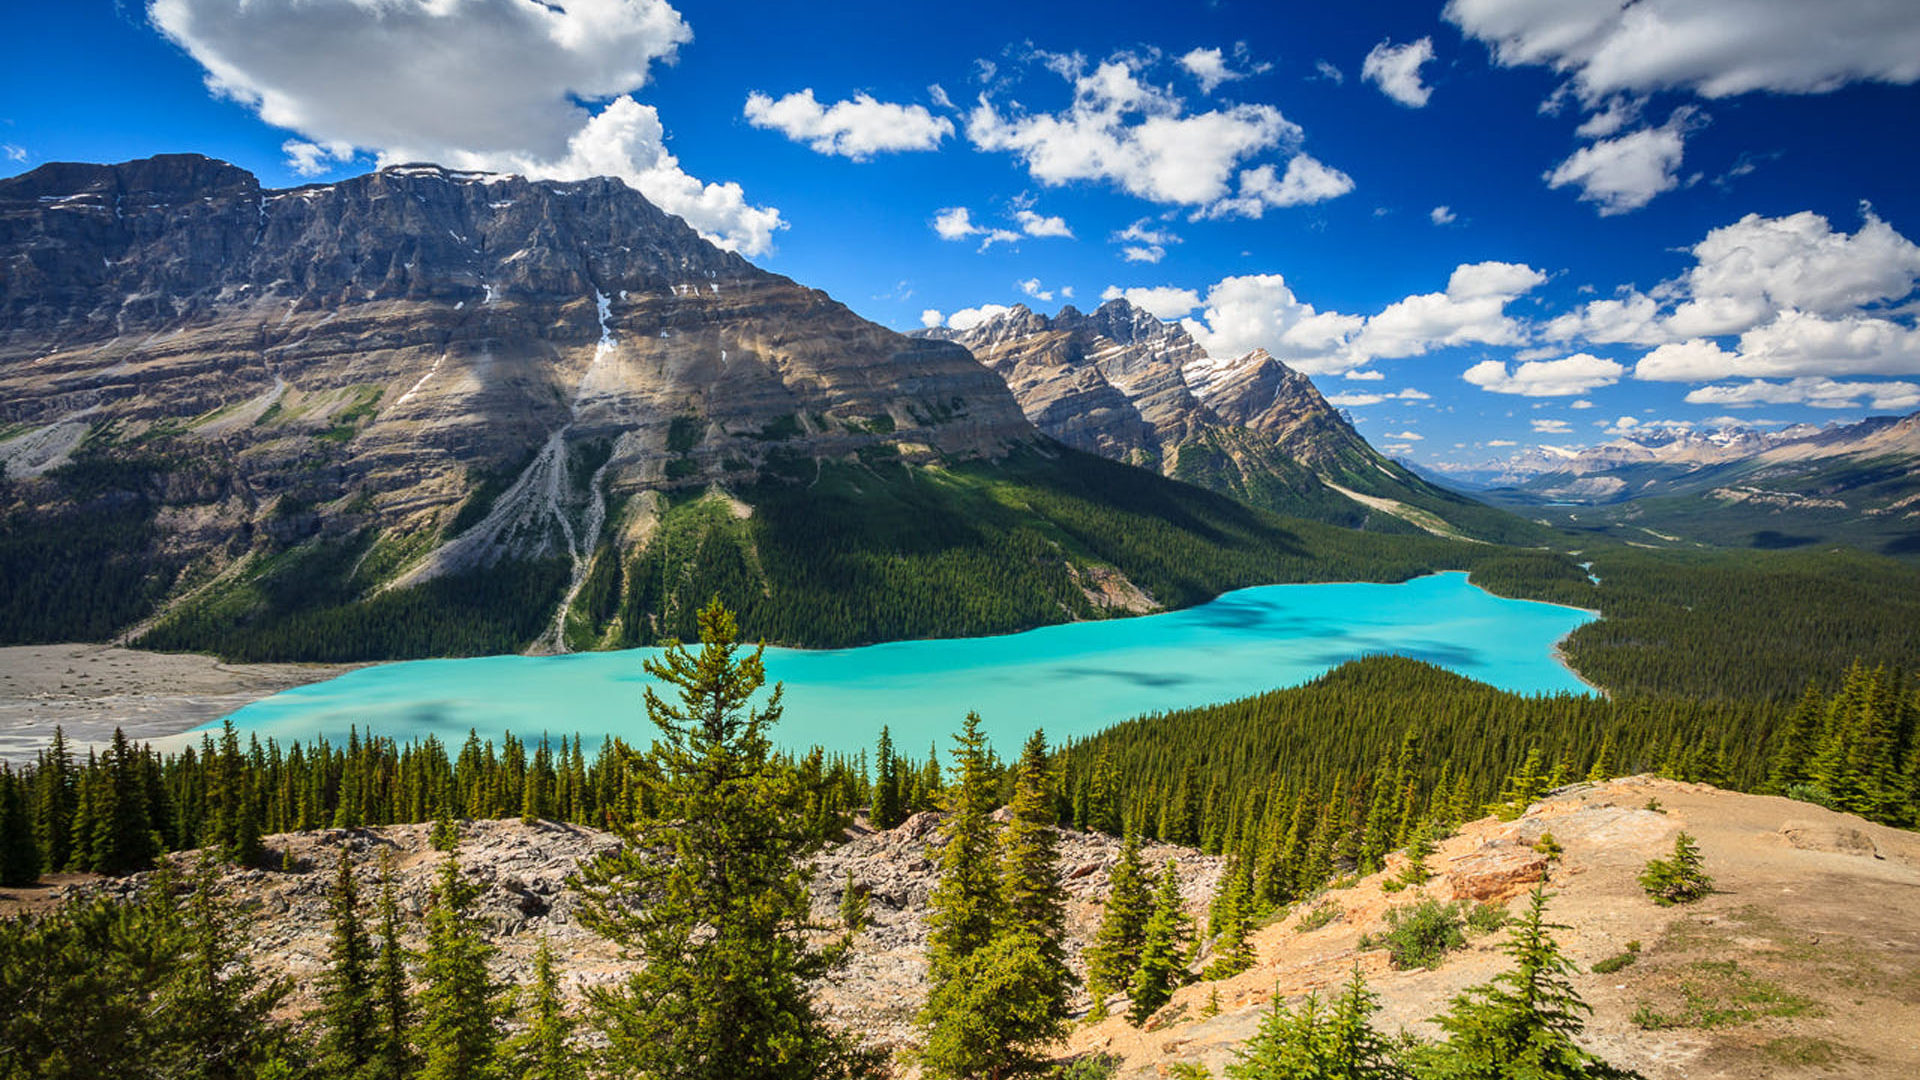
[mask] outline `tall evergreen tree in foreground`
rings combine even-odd
[[[495,1024],[503,1012],[500,1000],[503,988],[491,979],[486,963],[497,949],[486,941],[468,910],[478,889],[461,879],[456,854],[449,853],[441,865],[428,916],[427,946],[422,958],[419,1039],[424,1060],[419,1080],[489,1080],[496,1075],[499,1044]]]
[[[1163,868],[1154,900],[1153,912],[1143,930],[1139,961],[1129,986],[1131,1005],[1128,1020],[1136,1026],[1143,1025],[1151,1015],[1169,1000],[1174,990],[1186,982],[1188,974],[1186,965],[1187,949],[1192,937],[1192,925],[1179,890],[1179,878],[1175,862],[1170,858]]]
[[[320,995],[320,1042],[322,1075],[343,1080],[359,1080],[374,1057],[377,1044],[377,1025],[372,947],[358,909],[358,892],[348,850],[340,849],[334,885],[328,900],[332,927],[328,949],[328,967],[322,977]]]
[[[751,700],[766,680],[761,649],[742,655],[733,616],[715,600],[698,614],[701,644],[697,652],[676,644],[645,666],[649,674],[677,690],[677,702],[646,691],[645,710],[662,735],[652,750],[656,814],[624,831],[624,845],[583,868],[583,920],[645,964],[621,986],[593,993],[596,1021],[607,1037],[607,1069],[617,1075],[695,1080],[825,1077],[864,1070],[867,1060],[820,1018],[804,983],[825,970],[826,959],[806,947],[810,902],[803,859],[812,849],[800,789],[771,756],[768,732],[781,716],[779,687],[756,709]]]
[[[511,1046],[509,1074],[517,1080],[581,1080],[585,1075],[580,1054],[569,1045],[575,1022],[565,1008],[554,966],[550,941],[543,937],[536,954],[531,998],[525,1010],[527,1027]]]
[[[883,830],[892,828],[904,820],[902,796],[902,778],[888,727],[883,725],[877,746],[870,822],[873,828]]]
[[[419,1065],[411,1044],[414,1010],[407,983],[407,953],[399,941],[399,917],[395,875],[390,854],[382,852],[382,893],[380,905],[380,951],[372,982],[373,1010],[376,1033],[369,1075],[376,1080],[406,1080]]]
[[[1139,836],[1131,833],[1123,843],[1121,854],[1110,874],[1110,886],[1101,924],[1087,953],[1088,991],[1093,1000],[1092,1018],[1099,1019],[1107,1015],[1106,998],[1130,985],[1138,965],[1147,925],[1153,910],[1153,884],[1141,861]]]
[[[942,876],[932,916],[936,935],[930,942],[935,981],[921,1018],[929,1031],[921,1064],[933,1077],[1008,1077],[1037,1071],[1045,1064],[1040,1050],[1065,1033],[1071,977],[1061,943],[1064,931],[1064,893],[1060,886],[1045,736],[1037,732],[1028,740],[1014,772],[1014,790],[1007,823],[996,845],[989,818],[994,790],[977,716],[969,716],[957,758],[961,773],[941,861]],[[997,846],[998,880],[992,878]]]

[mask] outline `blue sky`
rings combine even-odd
[[[63,5],[8,4],[0,24],[0,170],[194,150],[242,164],[273,185],[327,181],[403,158],[564,177],[612,172],[719,240],[898,329],[978,318],[985,305],[1094,306],[1117,290],[1190,327],[1218,360],[1261,346],[1310,374],[1375,443],[1422,464],[1483,463],[1538,444],[1579,445],[1666,424],[1825,422],[1920,408],[1919,234],[1920,5],[1900,0],[1675,0],[1536,2],[1100,4],[701,3],[654,0],[77,0]]]

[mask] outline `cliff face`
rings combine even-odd
[[[1442,534],[1500,532],[1500,515],[1427,484],[1371,447],[1305,377],[1261,350],[1224,364],[1214,363],[1184,329],[1117,298],[1086,314],[1068,305],[1050,319],[1020,306],[965,331],[933,330],[920,336],[962,343],[1008,384],[1028,417],[1041,431],[1074,447],[1162,472],[1272,510],[1342,525],[1404,531],[1418,528]]]
[[[628,545],[646,537],[663,499],[719,483],[734,486],[877,455],[915,465],[992,458],[1041,441],[1003,384],[954,344],[910,339],[864,320],[830,298],[718,249],[615,179],[563,183],[406,165],[327,185],[268,191],[243,169],[194,155],[171,155],[117,165],[49,165],[0,183],[0,459],[14,512],[55,512],[85,503],[84,485],[39,483],[73,463],[148,469],[137,494],[158,505],[144,557],[218,573],[264,537],[279,545],[369,533],[392,540],[382,557],[382,584],[413,584],[509,558],[570,560],[576,591],[598,538],[608,529]],[[147,583],[171,595],[191,582]]]

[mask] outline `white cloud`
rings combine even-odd
[[[1332,82],[1336,85],[1344,85],[1344,73],[1339,67],[1324,59],[1318,59],[1315,65],[1316,71],[1319,77]]]
[[[1362,68],[1362,81],[1372,82],[1386,95],[1402,105],[1412,108],[1425,107],[1432,90],[1422,82],[1420,67],[1434,58],[1432,38],[1422,37],[1416,41],[1396,46],[1382,40],[1365,57]]]
[[[1908,84],[1920,79],[1920,8],[1903,0],[1643,0],[1631,4],[1605,0],[1541,3],[1536,0],[1450,0],[1442,16],[1493,48],[1496,60],[1503,65],[1545,65],[1569,77],[1580,98],[1592,104],[1614,94],[1685,88],[1712,99],[1750,92],[1821,93],[1858,80]]]
[[[776,130],[822,154],[838,155],[862,162],[876,153],[933,150],[955,130],[951,119],[934,116],[923,106],[880,102],[865,93],[824,107],[816,100],[811,87],[774,99],[762,92],[750,92],[743,114],[753,127]]]
[[[1577,186],[1582,200],[1598,204],[1601,216],[1617,215],[1642,208],[1656,196],[1679,185],[1677,170],[1683,157],[1685,137],[1699,121],[1696,111],[1687,106],[1674,110],[1666,124],[1656,128],[1645,128],[1580,148],[1544,176],[1549,188]]]
[[[1568,408],[1576,410],[1583,410],[1595,407],[1594,402],[1587,399],[1578,399],[1568,404]]]
[[[714,242],[750,254],[766,253],[783,222],[777,209],[751,205],[737,183],[706,183],[688,174],[666,148],[658,113],[629,96],[646,83],[652,62],[670,60],[692,31],[666,0],[304,0],[300,3],[240,3],[235,0],[154,0],[147,9],[153,24],[206,68],[208,86],[330,155],[341,145],[372,151],[380,165],[427,159],[455,168],[515,172],[537,178],[568,180],[616,175],[668,212],[678,214]],[[295,161],[320,165],[319,151],[289,150]],[[595,113],[582,101],[608,101]]]
[[[928,308],[923,310],[920,317],[921,325],[926,328],[940,327],[945,321],[945,315],[937,309]]]
[[[24,148],[12,143],[0,144],[0,155],[4,155],[7,160],[17,163],[25,163],[29,157],[29,152]]]
[[[1543,434],[1568,434],[1572,431],[1569,422],[1562,419],[1531,419],[1530,425],[1533,432]]]
[[[982,226],[972,222],[970,209],[963,207],[945,207],[937,212],[932,227],[943,240],[958,241],[977,236],[982,238],[978,251],[984,252],[996,243],[1015,242],[1021,239],[1021,234],[1002,228]]]
[[[1425,440],[1423,436],[1411,430],[1408,430],[1397,433],[1392,433],[1382,436],[1383,438],[1390,439],[1410,441],[1420,441]]]
[[[1162,260],[1165,254],[1165,249],[1158,245],[1139,246],[1135,245],[1130,245],[1123,248],[1122,254],[1124,261],[1149,264],[1156,264]]]
[[[1350,370],[1339,374],[1341,378],[1351,381],[1383,381],[1386,377],[1384,372],[1374,369],[1362,369],[1360,370]]]
[[[1022,292],[1029,297],[1046,302],[1051,302],[1055,295],[1053,291],[1043,289],[1041,281],[1036,277],[1016,283]]]
[[[1446,293],[1412,295],[1396,302],[1368,320],[1355,345],[1367,357],[1403,357],[1423,354],[1433,348],[1473,343],[1497,345],[1519,344],[1524,338],[1522,326],[1504,313],[1507,305],[1546,280],[1544,273],[1523,264],[1487,262],[1461,265],[1452,273]]]
[[[1840,382],[1825,377],[1809,376],[1778,384],[1755,380],[1742,384],[1703,386],[1690,392],[1685,399],[1690,404],[1719,405],[1738,408],[1764,404],[1798,404],[1821,408],[1841,409],[1858,407],[1862,399],[1868,400],[1872,409],[1904,412],[1920,407],[1920,384],[1905,382]],[[1737,422],[1729,417],[1714,422]]]
[[[1194,212],[1191,218],[1195,220],[1237,216],[1258,219],[1269,208],[1280,208],[1317,203],[1339,197],[1351,191],[1355,184],[1348,175],[1321,162],[1302,152],[1289,161],[1284,175],[1276,178],[1275,167],[1269,164],[1241,171],[1238,180],[1238,195],[1220,199]]]
[[[963,309],[955,312],[947,318],[947,325],[952,329],[964,332],[992,319],[1008,313],[1013,309],[1009,306],[993,304],[983,304],[978,307]]]
[[[1110,285],[1102,294],[1102,301],[1123,299],[1160,319],[1170,319],[1184,315],[1200,304],[1200,296],[1192,290],[1171,286],[1122,288]]]
[[[1671,433],[1691,431],[1695,426],[1692,422],[1683,420],[1659,419],[1644,421],[1632,416],[1622,415],[1612,422],[1596,421],[1595,425],[1601,427],[1605,434],[1616,436],[1636,435],[1653,432],[1664,432]]]
[[[1782,312],[1773,322],[1741,333],[1736,349],[1728,350],[1712,340],[1699,338],[1659,346],[1637,363],[1634,376],[1641,380],[1698,382],[1730,377],[1782,377],[1828,375],[1920,375],[1920,330],[1888,319],[1856,315],[1834,318],[1792,310]]]
[[[1036,180],[1053,187],[1081,180],[1108,182],[1131,195],[1162,204],[1206,207],[1226,199],[1237,172],[1246,189],[1241,162],[1273,149],[1297,147],[1304,132],[1271,105],[1247,104],[1188,114],[1185,101],[1167,88],[1144,84],[1138,76],[1150,60],[1120,53],[1087,71],[1080,56],[1047,55],[1047,67],[1073,84],[1073,102],[1063,113],[1031,113],[1014,104],[1005,112],[984,92],[967,119],[967,135],[981,150],[1010,152],[1020,157]],[[1325,179],[1310,175],[1303,170],[1289,196],[1297,198],[1328,188]],[[1269,167],[1264,183],[1280,186]]]
[[[1203,94],[1210,94],[1221,85],[1227,82],[1245,78],[1247,73],[1232,70],[1227,63],[1222,49],[1218,47],[1208,48],[1196,48],[1178,58],[1178,62],[1199,84]]]
[[[929,98],[938,108],[956,111],[957,107],[948,94],[944,87],[937,83],[927,86]]]
[[[1576,129],[1575,134],[1582,139],[1599,139],[1614,135],[1627,126],[1637,121],[1645,104],[1644,100],[1627,95],[1617,95],[1607,100],[1604,107],[1588,116]]]
[[[1429,214],[1430,221],[1435,225],[1445,225],[1453,223],[1457,220],[1457,216],[1448,205],[1440,205],[1433,208]]]
[[[338,142],[323,144],[291,138],[282,144],[282,150],[287,156],[287,164],[297,175],[310,177],[324,174],[341,164],[350,163],[356,155],[355,148],[350,143]]]
[[[1327,400],[1334,405],[1342,407],[1359,407],[1395,401],[1409,401],[1430,400],[1431,396],[1416,389],[1407,388],[1395,393],[1365,393],[1361,392],[1337,394],[1328,396]],[[1401,438],[1410,436],[1386,436],[1390,438]]]
[[[1488,447],[1513,447],[1519,444],[1513,440],[1496,439],[1489,440],[1484,444]]]
[[[1072,238],[1074,234],[1061,216],[1043,216],[1029,209],[1023,208],[1015,212],[1015,218],[1026,235],[1040,238],[1053,237]]]
[[[1464,380],[1490,392],[1535,397],[1573,396],[1616,383],[1628,370],[1620,363],[1583,353],[1579,353],[1559,360],[1523,362],[1510,373],[1505,362],[1487,359],[1467,369],[1461,376]]]
[[[1184,320],[1183,325],[1212,359],[1231,359],[1261,347],[1285,363],[1307,374],[1332,374],[1355,367],[1358,363],[1349,346],[1365,321],[1358,316],[1316,311],[1313,305],[1299,301],[1281,274],[1228,276],[1209,288],[1201,318]]]

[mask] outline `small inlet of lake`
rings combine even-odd
[[[1344,662],[1379,653],[1411,657],[1517,693],[1591,692],[1555,655],[1556,642],[1597,616],[1582,609],[1495,597],[1450,571],[1395,584],[1338,583],[1265,586],[1231,592],[1194,608],[1148,616],[1059,625],[993,637],[905,641],[839,650],[767,649],[768,680],[785,684],[785,713],[772,737],[782,747],[854,754],[871,747],[883,723],[902,752],[918,756],[935,740],[944,752],[968,711],[978,711],[995,746],[1008,755],[1037,727],[1055,742],[1087,735],[1145,713],[1223,702],[1305,682]],[[239,731],[280,740],[346,739],[350,726],[404,742],[433,735],[455,751],[471,729],[497,743],[508,730],[527,741],[582,733],[590,746],[611,735],[645,747],[655,734],[642,705],[643,661],[661,650],[646,649],[541,657],[509,656],[388,663],[276,694],[229,714]],[[198,742],[197,730],[158,743]]]

